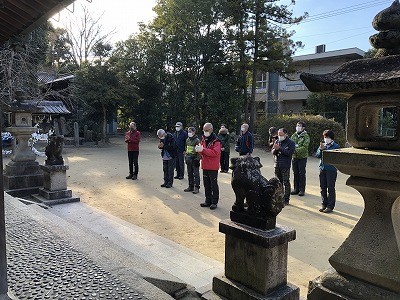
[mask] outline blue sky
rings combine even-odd
[[[365,51],[373,47],[369,43],[369,36],[377,32],[372,27],[372,21],[375,15],[392,4],[393,0],[386,1],[350,0],[338,0],[334,1],[320,0],[297,0],[293,10],[295,16],[300,15],[305,11],[309,13],[309,21],[305,20],[301,25],[291,27],[296,33],[293,39],[302,41],[305,45],[303,49],[297,51],[296,55],[315,53],[315,45],[326,44],[326,51],[356,47]],[[328,17],[327,13],[336,16]]]
[[[301,41],[305,44],[304,48],[297,51],[296,55],[315,53],[315,45],[326,44],[326,51],[357,47],[365,51],[371,48],[368,39],[372,34],[376,33],[371,24],[375,15],[382,10],[390,6],[393,0],[338,0],[334,1],[328,0],[296,0],[296,5],[291,6],[295,16],[302,15],[304,11],[309,13],[309,19],[299,25],[291,27],[290,30],[295,30],[296,34],[292,39]],[[156,0],[92,0],[91,4],[85,0],[77,0],[75,6],[76,11],[81,4],[87,4],[91,11],[98,15],[103,13],[104,28],[109,30],[116,29],[113,41],[127,39],[129,35],[137,31],[137,22],[147,22],[154,17],[154,13],[151,8],[156,4]],[[281,0],[280,3],[287,4],[291,0]],[[327,17],[328,13],[336,16]]]

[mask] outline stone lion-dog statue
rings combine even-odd
[[[283,197],[283,186],[277,178],[273,178],[269,180],[262,176],[260,170],[262,166],[258,157],[244,156],[243,157],[231,158],[231,165],[229,168],[233,170],[231,182],[232,187],[235,193],[236,198],[232,208],[232,212],[247,214],[251,216],[265,220],[271,219],[276,220],[276,216],[280,213],[284,206]],[[245,199],[247,203],[247,210],[245,207]]]

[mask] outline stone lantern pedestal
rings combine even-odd
[[[377,14],[372,23],[378,33],[370,37],[370,42],[378,51],[374,58],[356,60],[345,64],[332,73],[321,75],[303,73],[300,77],[311,92],[326,92],[348,96],[347,103],[347,139],[354,148],[324,151],[322,157],[324,163],[334,165],[341,172],[350,175],[347,184],[361,193],[365,203],[365,209],[359,221],[347,238],[334,254],[328,260],[334,269],[325,273],[310,283],[308,294],[310,300],[329,299],[400,299],[400,117],[400,34],[400,2],[396,0],[391,6]],[[391,134],[383,130],[385,125]]]
[[[62,204],[64,203],[77,202],[81,201],[79,197],[73,197],[71,190],[67,189],[67,178],[66,171],[70,168],[66,165],[42,165],[41,168],[43,172],[44,182],[44,187],[39,189],[39,193],[32,195],[38,201],[48,205]]]
[[[334,254],[330,257],[329,262],[336,271],[328,271],[310,283],[308,299],[350,299],[345,296],[355,299],[400,299],[400,153],[393,151],[372,151],[361,149],[349,148],[324,153],[324,163],[333,164],[343,173],[351,175],[346,183],[361,193],[365,202],[365,209],[360,219],[348,237]]]
[[[43,175],[38,162],[36,160],[36,156],[32,151],[28,144],[28,140],[31,138],[31,134],[36,131],[36,128],[26,126],[14,126],[6,128],[7,131],[11,132],[14,138],[12,150],[11,160],[5,167],[3,178],[4,178],[4,190],[12,196],[25,196],[37,193],[39,187],[43,186]]]

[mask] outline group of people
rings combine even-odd
[[[274,166],[275,170],[275,176],[280,180],[284,187],[284,201],[285,205],[289,205],[290,195],[304,196],[306,184],[306,169],[310,140],[310,138],[306,130],[306,124],[300,120],[296,125],[295,132],[289,138],[288,131],[284,128],[278,129],[272,126],[269,130],[270,136],[269,143],[275,162]],[[335,187],[337,176],[337,169],[332,165],[322,163],[322,152],[326,150],[338,149],[339,145],[334,140],[334,132],[330,130],[325,130],[322,134],[324,140],[316,150],[316,157],[321,159],[319,165],[320,171],[319,176],[322,205],[319,211],[325,213],[331,213],[334,209],[336,201],[336,194]],[[290,176],[290,170],[291,166],[293,170],[293,180],[294,186],[291,191]]]
[[[182,122],[176,122],[175,127],[175,132],[171,133],[161,129],[156,132],[159,139],[158,147],[161,151],[163,166],[163,182],[160,187],[172,188],[174,179],[183,180],[184,178],[186,164],[188,179],[188,187],[183,191],[195,194],[199,193],[200,187],[200,165],[202,170],[205,202],[200,204],[201,207],[208,207],[213,210],[217,208],[219,197],[218,172],[229,173],[230,142],[231,138],[226,124],[221,125],[217,135],[211,123],[204,123],[201,138],[197,135],[195,127],[189,127],[184,131]],[[296,131],[289,138],[287,129],[271,127],[269,131],[269,146],[274,157],[274,167],[275,175],[281,182],[284,187],[284,199],[285,205],[289,205],[290,195],[304,196],[306,184],[306,169],[310,138],[306,130],[306,124],[300,120],[296,126]],[[336,199],[335,186],[337,175],[337,169],[331,165],[323,164],[321,159],[320,164],[320,184],[322,205],[319,211],[326,213],[332,212],[335,206]],[[125,141],[128,145],[129,175],[125,178],[136,180],[138,175],[138,164],[139,146],[141,135],[134,122],[130,122],[130,130],[125,134]],[[235,150],[241,156],[247,156],[252,155],[254,148],[254,138],[249,129],[249,125],[245,123],[241,125],[241,132],[235,144]],[[316,157],[322,158],[322,151],[340,148],[338,144],[334,142],[334,133],[330,130],[324,130],[323,135],[324,140],[316,151]],[[290,173],[291,167],[293,171],[293,190],[291,190]]]

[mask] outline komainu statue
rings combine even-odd
[[[231,210],[231,220],[237,222],[261,229],[271,229],[275,228],[276,221],[276,217],[281,211],[284,206],[283,197],[283,186],[277,178],[273,178],[269,180],[262,176],[260,170],[262,166],[258,157],[245,156],[245,157],[231,158],[231,165],[230,167],[233,171],[231,183],[233,189],[235,193],[236,198]],[[247,203],[247,210],[245,207],[245,199]]]
[[[53,135],[49,136],[48,141],[48,143],[45,149],[45,153],[47,157],[45,161],[45,165],[63,165],[64,161],[62,155],[63,145],[64,141],[64,137],[53,134]]]

